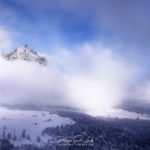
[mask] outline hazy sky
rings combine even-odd
[[[127,98],[140,97],[140,99],[150,99],[149,88],[150,90],[149,71],[150,63],[149,59],[150,55],[150,41],[149,43],[150,35],[150,0],[64,0],[0,0],[0,47],[1,51],[13,49],[19,45],[27,44],[47,56],[53,67],[52,72],[57,72],[56,75],[51,74],[51,80],[49,80],[48,71],[46,76],[43,74],[34,79],[40,80],[38,79],[44,76],[45,80],[43,86],[43,93],[39,93],[39,89],[37,89],[39,83],[33,80],[34,87],[30,90],[26,84],[26,83],[30,83],[30,77],[34,77],[32,69],[35,70],[35,66],[26,67],[24,71],[28,73],[23,76],[23,80],[28,82],[17,85],[13,82],[7,87],[5,81],[12,81],[18,79],[18,75],[14,76],[14,72],[20,72],[22,69],[22,64],[14,65],[9,66],[5,61],[1,60],[1,72],[0,80],[1,84],[0,89],[6,88],[6,94],[12,91],[11,86],[23,87],[28,94],[24,95],[33,95],[37,93],[47,99],[54,95],[47,90],[51,89],[55,89],[58,99],[65,95],[74,102],[77,100],[82,103],[87,108],[94,108],[101,105],[112,105],[112,103],[117,103]],[[61,80],[61,85],[56,86],[56,83],[51,81],[58,81],[57,78]],[[7,98],[5,93],[2,94],[3,99]],[[20,97],[16,92],[13,97]],[[87,99],[90,103],[86,106]],[[7,67],[8,69],[4,71],[2,69]],[[68,89],[64,92],[63,88]],[[10,69],[14,66],[14,70]],[[45,84],[50,82],[50,85]],[[26,97],[21,99],[27,99]],[[14,78],[10,75],[12,74]]]

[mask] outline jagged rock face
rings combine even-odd
[[[36,62],[43,65],[47,65],[47,59],[46,61],[45,57],[38,56],[40,55],[35,51],[26,45],[25,46],[17,47],[15,51],[14,49],[14,51],[7,54],[3,55],[5,59],[10,60],[8,61],[21,60],[32,62],[32,61],[35,62]]]

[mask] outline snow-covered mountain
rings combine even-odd
[[[31,62],[33,62],[31,61],[36,62],[42,65],[47,65],[47,59],[46,61],[45,57],[40,56],[36,51],[29,47],[27,46],[29,45],[25,45],[23,46],[17,47],[14,51],[6,54],[3,54],[3,57],[8,60],[11,61],[18,60],[22,60]]]

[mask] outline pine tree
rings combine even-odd
[[[24,128],[22,131],[21,137],[22,135],[22,138],[26,138],[26,130]]]

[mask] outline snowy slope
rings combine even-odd
[[[54,127],[64,125],[74,124],[74,121],[66,117],[60,117],[59,115],[50,113],[45,111],[41,111],[23,110],[13,110],[2,107],[0,107],[0,137],[3,138],[8,136],[9,133],[13,138],[14,134],[17,138],[16,142],[12,140],[12,141],[16,146],[16,144],[29,143],[33,143],[37,142],[37,137],[40,137],[42,142],[47,142],[47,140],[51,137],[45,136],[47,135],[42,135],[42,132],[45,128],[50,127]],[[30,137],[30,140],[25,139],[27,138],[22,138],[23,129],[24,131],[25,129],[25,134]]]

